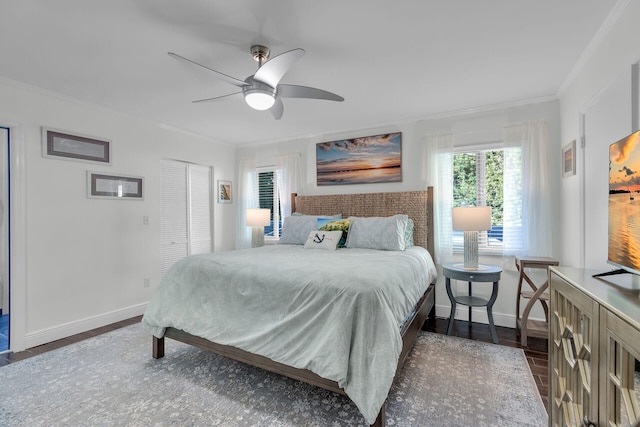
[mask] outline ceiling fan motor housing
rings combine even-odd
[[[270,51],[268,47],[261,45],[254,45],[250,47],[250,51],[255,61],[259,62],[260,66],[269,59],[270,55]]]

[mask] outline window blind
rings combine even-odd
[[[279,220],[280,214],[280,208],[278,191],[277,186],[277,180],[276,171],[271,169],[267,170],[263,169],[258,173],[258,185],[259,207],[269,209],[271,213],[270,216],[270,225],[265,227],[264,232],[266,239],[271,238],[276,239],[280,237],[281,233],[281,224]]]

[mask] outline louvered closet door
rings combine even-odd
[[[161,166],[161,274],[164,275],[174,263],[188,255],[210,252],[212,248],[211,181],[211,168],[209,167],[171,160],[163,160]]]
[[[163,160],[161,166],[161,189],[160,193],[161,215],[160,221],[161,243],[161,273],[163,276],[175,262],[188,255],[188,220],[187,197],[187,164],[182,162],[167,160]]]
[[[197,254],[211,252],[212,248],[211,217],[211,168],[199,165],[188,164],[189,196],[189,254]]]

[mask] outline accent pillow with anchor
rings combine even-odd
[[[304,246],[305,249],[316,249],[335,250],[342,236],[342,231],[338,230],[334,231],[330,231],[314,230],[309,233],[308,237]]]

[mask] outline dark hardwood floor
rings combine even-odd
[[[28,349],[24,351],[13,353],[6,353],[0,354],[0,366],[26,359],[67,345],[71,344],[130,325],[141,321],[142,316],[136,316],[136,317],[91,330],[83,333],[78,334],[62,339]]]
[[[496,327],[499,344],[516,348],[523,348],[528,362],[544,404],[548,408],[548,357],[547,339],[529,338],[527,347],[521,346],[515,329],[503,327]],[[29,358],[88,338],[139,322],[142,316],[138,316],[133,318],[89,331],[29,349],[21,352],[0,354],[0,366]],[[455,321],[452,335],[485,342],[491,342],[488,325],[473,322],[470,327],[466,321]],[[436,333],[446,334],[448,318],[436,318],[432,324],[428,324],[428,331]]]

